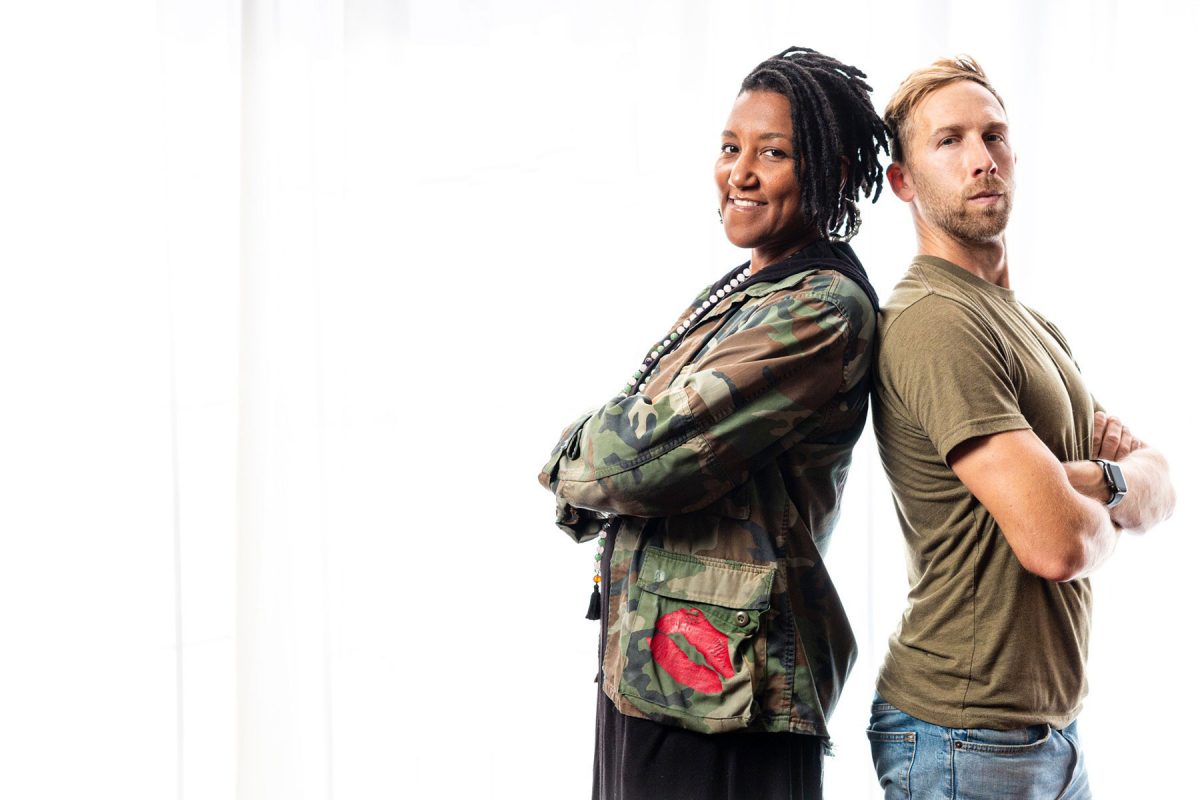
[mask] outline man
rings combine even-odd
[[[1013,202],[1015,164],[1003,102],[977,63],[968,57],[941,60],[907,78],[884,111],[894,159],[886,174],[893,192],[911,207],[920,252],[882,311],[874,420],[880,449],[908,547],[910,602],[882,664],[868,737],[885,797],[1090,798],[1075,722],[1086,690],[1085,668],[1091,608],[1090,574],[1111,554],[1122,532],[1142,532],[1170,515],[1175,500],[1164,458],[1095,404],[1060,332],[1042,316],[1022,305],[1011,288],[1004,231]]]

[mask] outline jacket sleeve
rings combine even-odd
[[[806,420],[845,387],[845,362],[851,338],[858,335],[841,307],[845,299],[828,293],[782,292],[769,295],[693,365],[692,371],[656,397],[641,394],[615,399],[568,428],[539,479],[557,495],[559,525],[581,540],[594,534],[599,512],[655,518],[704,508],[747,480],[753,470],[794,443]]]

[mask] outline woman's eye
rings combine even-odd
[[[764,151],[764,155],[773,158],[780,158],[784,159],[788,158],[788,154],[784,151],[776,148],[769,148]]]
[[[737,146],[733,144],[726,143],[721,146],[721,152],[724,154],[737,154]]]

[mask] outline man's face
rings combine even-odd
[[[974,81],[960,80],[938,89],[923,100],[914,110],[905,147],[906,162],[895,176],[888,171],[893,188],[902,199],[911,200],[919,215],[929,224],[964,242],[983,243],[994,241],[1003,235],[1011,211],[1015,157],[1010,146],[1005,112],[991,92]]]

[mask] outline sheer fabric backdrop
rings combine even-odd
[[[0,397],[0,796],[186,798],[581,797],[590,785],[596,628],[582,619],[592,556],[553,528],[550,499],[533,480],[563,424],[614,394],[630,366],[699,288],[742,258],[720,235],[711,180],[717,136],[741,78],[760,59],[793,43],[816,47],[867,71],[879,108],[908,71],[946,53],[968,52],[980,59],[1009,104],[1020,183],[1009,239],[1014,288],[1064,329],[1098,398],[1171,458],[1181,501],[1175,518],[1143,539],[1128,538],[1097,577],[1090,695],[1080,724],[1097,796],[1181,796],[1188,726],[1177,710],[1190,681],[1195,512],[1188,506],[1196,439],[1189,415],[1196,195],[1190,184],[1198,13],[1190,3],[973,3],[621,2],[161,1],[6,5],[0,11],[0,362],[8,382]],[[905,601],[904,551],[870,433],[862,440],[830,561],[860,642],[860,658],[833,723],[837,756],[827,761],[829,798],[878,797],[863,730],[875,671]],[[855,247],[884,295],[914,252],[908,209],[888,194],[868,209]]]

